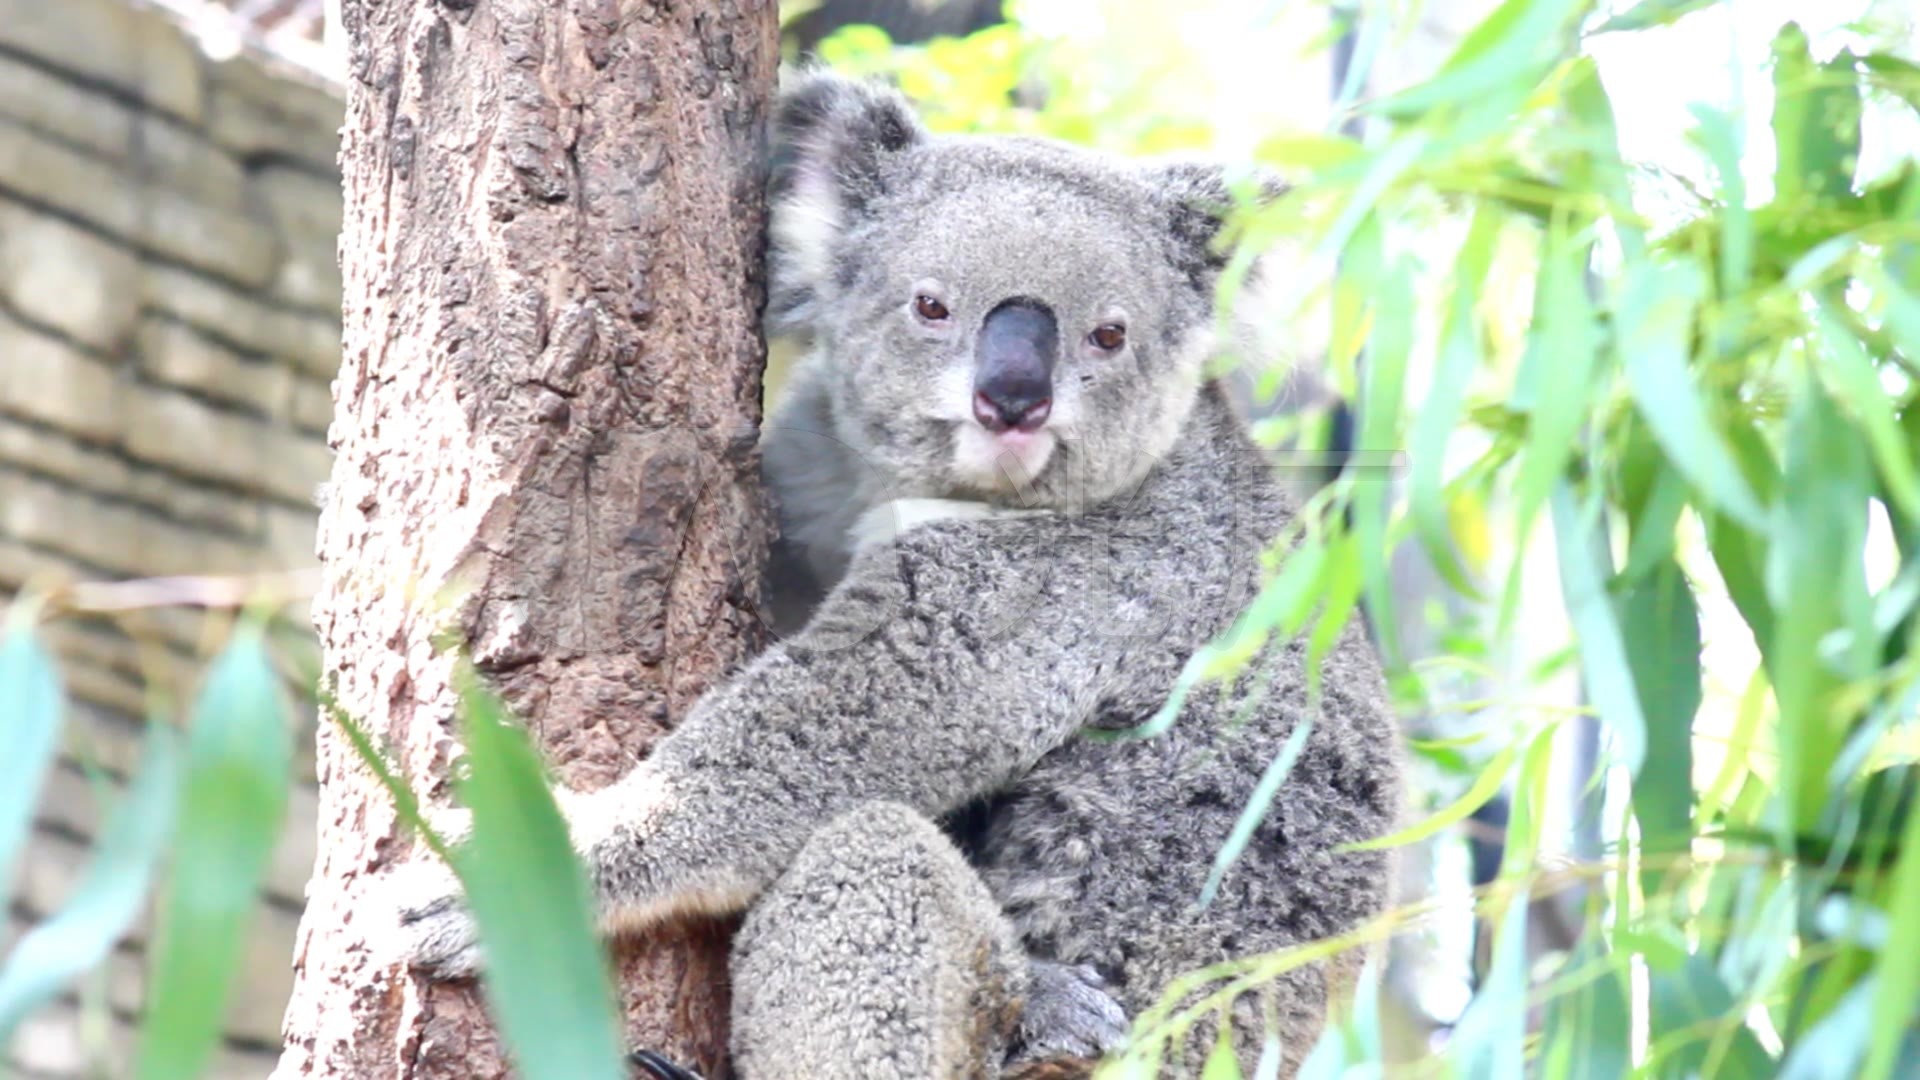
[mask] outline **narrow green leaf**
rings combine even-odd
[[[1481,363],[1481,350],[1473,307],[1490,264],[1493,246],[1502,224],[1499,214],[1485,209],[1476,212],[1455,268],[1454,289],[1432,384],[1414,422],[1410,446],[1409,509],[1416,533],[1434,566],[1455,590],[1470,597],[1479,595],[1460,564],[1447,511],[1444,470],[1448,443],[1459,427],[1467,384]]]
[[[1604,585],[1609,572],[1602,563],[1604,553],[1595,547],[1594,534],[1598,527],[1597,515],[1581,513],[1575,506],[1572,491],[1562,481],[1550,497],[1563,594],[1582,658],[1583,682],[1613,737],[1614,758],[1638,776],[1647,750],[1647,723],[1637,694],[1623,636]]]
[[[1626,375],[1634,403],[1672,463],[1722,511],[1751,528],[1765,527],[1761,506],[1720,434],[1714,428],[1687,365],[1696,306],[1701,296],[1701,280],[1696,268],[1641,263],[1629,270],[1617,303],[1616,355]]]
[[[1779,708],[1780,785],[1789,811],[1778,823],[1786,834],[1817,834],[1830,789],[1832,766],[1843,743],[1848,719],[1835,705],[1843,674],[1864,675],[1874,664],[1871,599],[1866,590],[1863,557],[1871,486],[1865,451],[1852,427],[1842,418],[1817,383],[1809,379],[1802,383],[1789,416],[1785,468],[1772,531],[1774,540],[1766,570],[1767,590],[1777,614],[1768,664]],[[1844,656],[1823,655],[1823,644],[1840,630],[1851,630],[1851,647]]]
[[[1527,977],[1528,945],[1526,938],[1529,898],[1526,889],[1517,889],[1509,896],[1501,927],[1495,939],[1488,977],[1461,1018],[1447,1045],[1446,1056],[1455,1066],[1457,1074],[1464,1077],[1519,1078],[1524,1076],[1528,981]]]
[[[1772,1061],[1751,1031],[1746,1029],[1738,1003],[1707,957],[1694,953],[1679,970],[1654,970],[1650,972],[1650,1030],[1652,1039],[1647,1066],[1656,1076],[1691,1076],[1764,1077],[1772,1074]],[[1721,1071],[1708,1074],[1701,1072],[1714,1037],[1726,1031],[1734,1032],[1720,1066]]]
[[[1632,1030],[1623,967],[1631,958],[1625,954],[1606,954],[1604,938],[1596,934],[1584,935],[1563,968],[1573,973],[1601,968],[1600,973],[1548,1001],[1543,1032],[1547,1045],[1544,1056],[1559,1067],[1542,1073],[1557,1080],[1618,1080],[1631,1072]]]
[[[1385,269],[1377,290],[1378,299],[1362,377],[1359,407],[1360,434],[1357,446],[1373,453],[1400,446],[1401,419],[1404,411],[1405,380],[1413,337],[1413,290],[1406,262],[1397,260]],[[1380,469],[1356,475],[1353,502],[1353,528],[1362,564],[1363,593],[1378,639],[1384,665],[1392,672],[1408,662],[1400,638],[1400,613],[1395,612],[1396,593],[1389,563],[1391,547],[1387,527],[1388,507],[1394,487]]]
[[[1505,747],[1493,756],[1470,787],[1459,799],[1414,825],[1384,836],[1340,845],[1337,851],[1352,852],[1388,849],[1422,841],[1464,820],[1485,804],[1501,789],[1520,749],[1516,742]]]
[[[1244,851],[1291,771],[1313,729],[1312,719],[1303,717],[1290,733],[1279,752],[1265,771],[1217,856],[1200,892],[1199,906],[1205,908],[1211,904],[1225,875]]]
[[[1881,385],[1875,366],[1858,339],[1847,328],[1829,302],[1822,302],[1814,318],[1822,347],[1819,369],[1833,395],[1848,407],[1859,422],[1894,509],[1908,520],[1920,520],[1920,479],[1888,393]]]
[[[194,707],[187,743],[184,788],[168,886],[156,926],[157,947],[147,999],[148,1011],[136,1073],[143,1080],[186,1080],[201,1073],[218,1044],[247,926],[258,908],[258,894],[285,816],[292,758],[290,727],[278,678],[264,650],[259,625],[247,623],[214,662]]]
[[[1201,1080],[1242,1080],[1243,1075],[1234,1049],[1230,1017],[1221,1015],[1215,1045],[1204,1064]]]
[[[1691,588],[1679,565],[1669,561],[1627,591],[1621,602],[1620,622],[1624,631],[1627,662],[1646,726],[1647,756],[1632,783],[1632,801],[1641,829],[1643,851],[1659,854],[1683,848],[1692,835],[1690,812],[1694,802],[1691,778],[1693,720],[1702,700],[1699,615]]]
[[[24,614],[10,616],[0,648],[0,744],[7,748],[0,756],[0,909],[6,905],[15,857],[26,838],[46,772],[54,758],[63,716],[60,685],[54,661],[36,639]]]
[[[1920,923],[1920,812],[1909,805],[1906,812],[1899,861],[1893,873],[1888,911],[1891,917],[1888,940],[1876,968],[1877,990],[1873,993],[1872,1036],[1862,1080],[1891,1080],[1900,1061],[1898,1052],[1903,1034],[1912,1029],[1920,1006]],[[1915,1063],[1906,1060],[1908,1069]]]
[[[1496,91],[1526,91],[1540,72],[1563,55],[1577,5],[1566,0],[1506,0],[1464,35],[1452,56],[1432,79],[1379,100],[1373,108],[1387,116],[1408,117],[1443,106],[1472,103]]]
[[[1595,404],[1592,386],[1601,340],[1585,281],[1587,247],[1552,238],[1542,263],[1536,321],[1519,379],[1530,387],[1527,436],[1513,490],[1513,512],[1518,536],[1525,537],[1550,488],[1564,473],[1579,434]]]
[[[460,876],[487,955],[484,978],[490,1009],[511,1049],[520,1074],[532,1080],[619,1080],[626,1074],[606,959],[595,931],[591,892],[543,773],[538,756],[524,730],[510,721],[502,704],[467,670],[460,681],[462,728],[470,768],[458,788],[473,817],[469,841],[455,852],[454,866]]]
[[[1862,1071],[1862,1058],[1874,1043],[1884,1038],[1890,1046],[1898,1047],[1902,1031],[1898,1028],[1882,1031],[1874,1027],[1873,1007],[1879,980],[1871,975],[1854,985],[1834,1009],[1794,1042],[1779,1074],[1780,1080],[1863,1080],[1872,1073]],[[1882,1080],[1892,1073],[1882,1073]]]
[[[96,849],[61,911],[21,936],[0,967],[0,1047],[7,1046],[20,1022],[88,970],[98,966],[139,915],[148,896],[148,886],[171,831],[179,793],[180,753],[172,730],[157,722],[150,724],[142,767],[112,810],[101,831]]]
[[[1844,50],[1825,66],[1814,64],[1806,34],[1797,23],[1787,23],[1773,41],[1775,102],[1772,127],[1776,142],[1775,203],[1792,212],[1809,208],[1802,203],[1829,201],[1850,191],[1858,160],[1862,113],[1861,90],[1852,55]]]
[[[1721,2],[1723,0],[1641,0],[1636,5],[1607,19],[1592,31],[1590,35],[1647,29],[1669,24],[1693,12]]]

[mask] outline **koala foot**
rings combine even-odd
[[[391,919],[395,932],[394,952],[410,967],[436,978],[449,980],[476,977],[482,966],[477,927],[465,904],[459,880],[451,870],[435,859],[419,858],[388,873],[380,887],[385,894],[384,917]]]
[[[657,1080],[704,1080],[698,1074],[682,1067],[654,1051],[646,1050],[636,1050],[629,1055],[629,1062],[637,1067],[642,1075]]]
[[[411,860],[387,872],[376,885],[375,910],[388,921],[394,932],[391,947],[396,959],[435,978],[449,980],[475,977],[482,967],[477,927],[466,907],[459,879],[447,865],[424,851]],[[430,824],[449,846],[463,843],[471,833],[471,817],[465,810],[440,811],[430,818]]]
[[[1018,1029],[1010,1065],[1064,1057],[1097,1058],[1120,1044],[1128,1031],[1128,1018],[1118,1002],[1107,992],[1105,982],[1090,965],[1074,966],[1036,959],[1030,966],[1031,981]]]

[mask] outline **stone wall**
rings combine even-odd
[[[29,582],[288,569],[313,564],[313,491],[329,469],[325,437],[339,346],[339,280],[334,245],[341,213],[335,155],[342,110],[337,94],[245,57],[213,63],[167,17],[126,0],[0,0],[0,598]],[[101,811],[83,762],[122,780],[136,755],[152,688],[178,701],[203,665],[207,629],[198,617],[173,609],[114,619],[61,619],[50,628],[74,704],[63,762],[51,780],[0,931],[6,940],[62,903],[82,866]],[[216,1076],[265,1077],[276,1059],[296,923],[313,854],[314,800],[309,749],[289,824],[256,919]],[[123,1075],[131,1028],[142,1008],[145,927],[117,948],[99,985],[111,1019],[103,1038],[83,1029],[73,996],[35,1018],[0,1056],[24,1076]],[[299,745],[311,748],[312,708],[301,706]]]

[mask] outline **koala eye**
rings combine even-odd
[[[936,298],[925,293],[914,296],[914,310],[919,317],[929,322],[945,322],[950,316],[950,312],[946,305]]]
[[[1109,353],[1118,352],[1126,343],[1126,331],[1124,326],[1116,323],[1108,323],[1098,327],[1091,332],[1088,337],[1089,342],[1101,351]]]

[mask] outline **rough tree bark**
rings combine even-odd
[[[774,0],[346,0],[351,86],[341,159],[345,181],[345,360],[336,386],[335,465],[318,541],[326,576],[314,613],[339,703],[385,738],[416,791],[441,804],[454,745],[448,659],[432,643],[450,624],[534,731],[565,782],[593,789],[627,770],[705,687],[759,644],[758,584],[769,528],[754,461],[759,413],[763,139],[778,50]],[[296,951],[297,980],[278,1077],[494,1078],[507,1072],[475,989],[424,984],[378,955],[383,913],[365,902],[374,875],[408,852],[390,802],[335,730],[321,727],[320,855]],[[724,1050],[724,928],[715,925],[624,944],[617,953],[631,1039],[717,1071]],[[455,607],[436,602],[452,585],[466,591]]]

